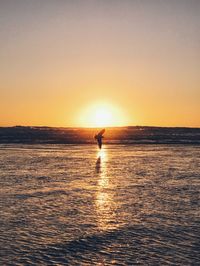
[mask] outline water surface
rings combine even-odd
[[[0,234],[1,252],[0,265],[7,265],[169,265],[200,265],[200,146],[180,145],[106,145],[100,154],[95,145],[0,145],[0,180],[1,228]]]

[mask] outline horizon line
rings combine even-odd
[[[5,126],[1,126],[0,124],[0,128],[14,128],[19,127],[36,128],[66,128],[85,129],[96,129],[105,128],[109,129],[120,128],[139,127],[143,127],[160,128],[187,128],[196,129],[200,129],[200,126],[167,126],[149,125],[134,125],[116,126],[111,126],[99,127],[81,126],[56,126],[38,125],[21,125]]]

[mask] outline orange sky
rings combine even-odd
[[[200,37],[199,33],[200,23],[200,0],[175,0],[171,1],[157,0],[92,1],[92,0],[49,1],[37,0],[0,0],[0,7],[0,104],[0,126],[25,125],[71,126],[93,126],[96,109],[106,107],[113,118],[107,121],[112,125],[147,125],[170,126],[200,126]]]

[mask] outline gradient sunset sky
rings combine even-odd
[[[94,117],[92,116],[98,108],[104,108],[111,113],[110,126],[119,125],[191,126],[200,127],[200,0],[0,0],[0,1],[0,126],[27,125],[68,126],[93,126]]]

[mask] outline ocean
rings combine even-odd
[[[0,205],[1,209],[0,222],[0,265],[200,265],[200,146],[190,145],[104,145],[102,152],[98,151],[96,145],[44,145],[0,144]]]

